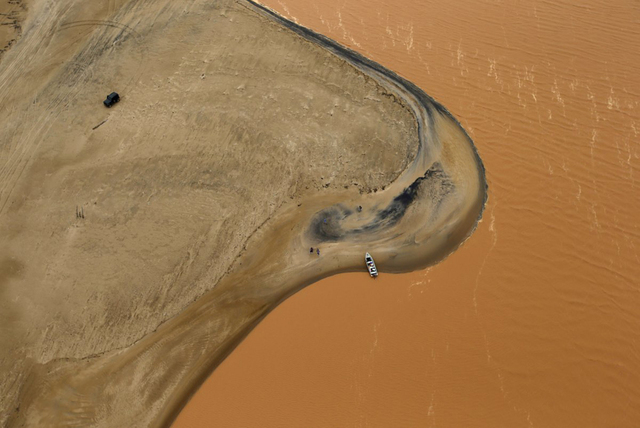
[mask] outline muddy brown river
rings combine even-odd
[[[291,297],[267,317],[215,371],[181,413],[173,427],[391,427],[529,427],[635,427],[640,423],[640,204],[638,181],[640,162],[640,58],[636,52],[640,42],[640,4],[635,1],[532,2],[464,0],[455,4],[431,1],[352,0],[348,1],[270,0],[265,3],[287,17],[347,45],[405,77],[447,107],[469,132],[485,164],[490,194],[482,222],[469,240],[446,260],[426,270],[402,275],[384,274],[373,282],[365,273],[340,275],[320,281]]]

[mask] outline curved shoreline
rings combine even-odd
[[[484,194],[476,224],[480,221],[488,198],[488,185],[486,181],[486,174],[484,166],[473,141],[461,124],[446,108],[414,84],[387,68],[319,33],[286,19],[273,10],[253,0],[246,0],[254,11],[273,20],[289,29],[310,42],[318,44],[352,65],[361,71],[401,97],[411,108],[418,124],[419,146],[415,159],[400,176],[392,184],[396,185],[394,190],[398,193],[397,199],[408,189],[415,188],[433,170],[433,166],[428,166],[429,154],[429,147],[427,143],[427,130],[433,132],[434,122],[434,114],[441,114],[455,123],[464,134],[474,154],[476,163],[479,173],[479,179],[484,185]],[[371,225],[366,225],[365,229],[371,232]],[[399,188],[400,183],[405,184],[401,192]],[[383,214],[382,221],[387,218]],[[475,230],[475,225],[469,235]]]
[[[468,140],[475,155],[482,179],[485,183],[485,198],[482,209],[486,202],[486,192],[487,186],[484,166],[473,141],[461,124],[445,107],[414,84],[391,70],[379,64],[357,52],[321,34],[287,19],[280,15],[275,11],[253,0],[246,0],[257,12],[281,24],[307,40],[318,44],[355,66],[362,72],[371,76],[371,72],[375,72],[378,77],[384,77],[386,81],[395,87],[403,87],[424,109],[428,116],[430,123],[433,119],[431,108],[445,115],[459,126]],[[414,113],[418,122],[420,136],[421,150],[426,149],[422,131],[425,125],[423,117],[414,108]]]
[[[117,350],[83,361],[81,370],[62,370],[55,374],[55,388],[39,392],[27,408],[39,415],[47,414],[47,409],[56,408],[56,412],[73,412],[74,394],[80,392],[92,398],[93,405],[112,408],[105,390],[127,391],[125,396],[134,397],[138,391],[128,387],[130,378],[155,378],[158,361],[180,367],[171,372],[167,371],[157,383],[165,393],[154,402],[153,409],[131,407],[123,417],[131,420],[144,414],[151,420],[150,426],[169,426],[197,388],[250,331],[272,310],[289,296],[320,279],[339,273],[361,269],[364,248],[375,248],[374,256],[382,273],[413,270],[442,260],[470,236],[482,215],[487,195],[484,167],[471,140],[458,121],[443,107],[416,86],[389,70],[328,38],[289,21],[263,6],[248,0],[247,7],[271,21],[284,26],[309,42],[319,45],[373,79],[412,109],[417,122],[420,145],[416,157],[399,177],[382,191],[357,197],[317,196],[304,201],[303,208],[290,206],[282,209],[262,228],[249,238],[245,249],[216,286],[173,318],[162,324],[153,332],[124,350]],[[309,258],[308,247],[322,245],[322,258]],[[454,143],[459,145],[457,154],[447,152]],[[465,171],[456,171],[457,161],[465,164]],[[264,242],[271,242],[268,254],[263,251]],[[260,287],[245,286],[254,282],[260,277]],[[105,384],[95,385],[95,378],[106,379]],[[109,414],[100,421],[109,425],[109,417],[117,416]],[[355,206],[365,206],[361,213],[352,211]],[[468,177],[461,177],[468,167],[473,169]],[[452,142],[439,140],[441,135],[448,135]],[[211,337],[209,328],[216,328],[217,336]],[[291,239],[273,239],[282,235]],[[185,342],[197,344],[190,348]]]

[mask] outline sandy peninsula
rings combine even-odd
[[[270,310],[299,289],[333,273],[362,269],[364,250],[373,252],[381,272],[404,271],[432,264],[447,256],[470,235],[481,215],[486,197],[484,170],[472,142],[456,120],[442,107],[414,85],[368,59],[248,1],[143,2],[110,0],[99,4],[64,1],[33,0],[21,25],[22,35],[0,61],[0,306],[2,347],[0,351],[0,424],[7,426],[167,426],[202,381]],[[117,90],[123,99],[111,110],[102,106],[102,98]],[[320,256],[310,254],[309,247],[321,248]]]

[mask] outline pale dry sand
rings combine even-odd
[[[444,109],[410,84],[361,57],[299,28],[286,29],[286,22],[244,1],[192,2],[186,4],[107,1],[96,5],[70,1],[33,1],[23,26],[23,36],[0,62],[0,284],[2,315],[0,366],[0,423],[10,426],[159,426],[169,423],[204,378],[273,307],[305,285],[333,273],[361,268],[363,251],[374,249],[380,270],[401,271],[437,262],[458,246],[474,230],[486,196],[483,168],[468,136]],[[121,93],[123,100],[110,111],[101,106],[102,98],[114,89]],[[309,246],[321,246],[321,257],[309,255]]]

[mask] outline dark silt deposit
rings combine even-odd
[[[363,212],[349,208],[342,204],[338,204],[320,211],[312,218],[308,233],[310,240],[320,243],[329,242],[336,242],[348,238],[357,239],[356,236],[365,235],[361,238],[366,240],[366,234],[375,232],[382,233],[394,226],[404,217],[407,211],[419,197],[428,198],[434,203],[432,211],[424,213],[424,221],[428,222],[430,218],[436,216],[438,208],[442,202],[455,188],[453,182],[449,179],[439,163],[435,162],[426,172],[423,176],[419,177],[388,203],[385,208],[379,209],[376,205],[369,209],[374,213]],[[363,224],[348,227],[342,226],[350,220]],[[370,220],[372,214],[374,218]]]

